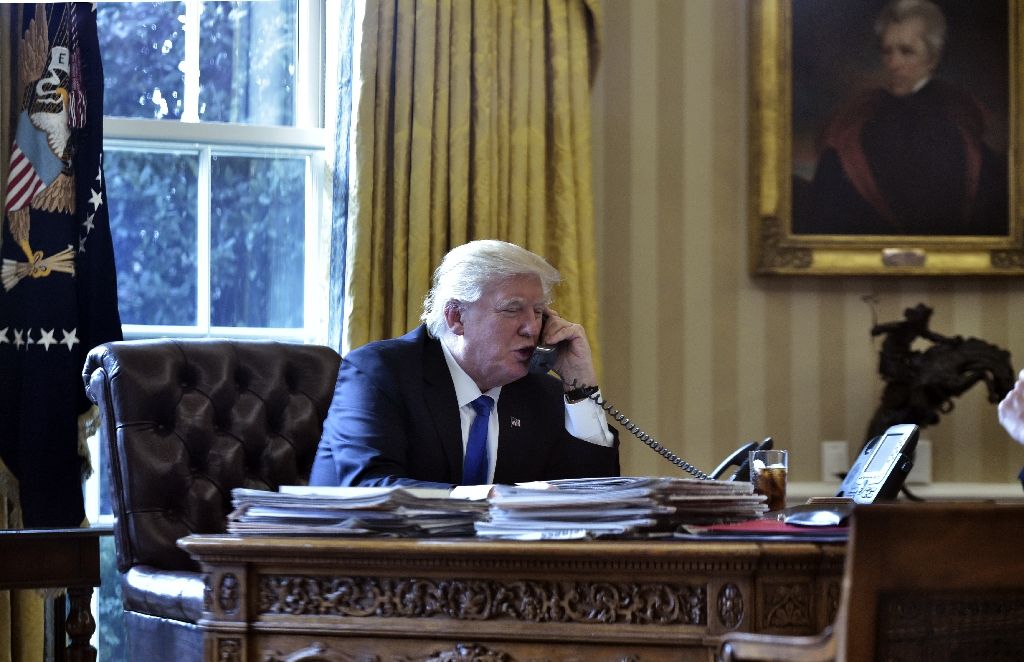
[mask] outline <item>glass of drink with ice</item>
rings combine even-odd
[[[788,464],[788,452],[784,450],[750,450],[749,459],[751,481],[755,492],[766,496],[769,511],[775,511],[784,509],[786,504],[786,491]]]

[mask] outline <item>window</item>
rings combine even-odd
[[[105,174],[117,270],[120,308],[126,337],[179,336],[255,336],[302,340],[316,339],[323,316],[319,255],[326,138],[323,126],[323,0],[200,1],[179,2],[109,2],[96,5],[105,75]]]
[[[324,127],[325,0],[183,1],[169,2],[101,2],[96,7],[105,81],[104,172],[117,271],[120,309],[125,338],[177,336],[264,337],[303,341],[323,339],[327,251],[321,249],[323,232],[327,135]],[[97,645],[101,662],[126,659],[121,603],[112,543],[106,541],[103,551],[103,586],[96,597]],[[90,446],[96,470],[86,485],[87,511],[92,522],[111,520],[105,453],[94,437]]]

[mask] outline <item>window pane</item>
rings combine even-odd
[[[303,320],[305,182],[306,158],[270,158],[214,155],[211,170],[211,325],[223,326],[302,328]]]
[[[297,24],[296,0],[268,0],[260,2],[204,2],[201,24],[199,118],[206,121],[289,126],[294,125],[295,81],[297,46],[296,28]]]
[[[180,119],[184,108],[184,77],[178,66],[184,59],[185,38],[181,18],[185,12],[183,2],[101,2],[96,5],[98,29],[105,78],[104,114],[110,116],[149,119]]]
[[[117,568],[116,551],[113,536],[100,536],[100,567],[101,583],[97,590],[97,609],[98,659],[104,662],[124,662],[129,660],[120,573]]]
[[[97,5],[99,32],[104,61],[106,116],[179,120],[184,117],[199,120],[236,123],[293,126],[295,115],[295,79],[297,63],[297,0],[228,1],[222,0],[201,2],[151,2],[102,2]],[[198,25],[199,35],[189,35],[186,24]],[[198,54],[198,62],[188,58],[186,53]],[[190,89],[192,98],[185,99],[186,89]]]
[[[198,157],[192,154],[122,151],[108,147],[104,155],[104,164],[117,272],[119,305],[122,322],[128,324],[196,325],[197,269],[197,219],[196,212]]]

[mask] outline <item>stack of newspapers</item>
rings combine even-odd
[[[373,535],[398,537],[457,536],[474,535],[474,523],[487,516],[487,501],[449,497],[449,490],[388,487],[328,487],[282,486],[278,492],[238,488],[232,490],[233,510],[228,517],[227,528],[228,533],[254,535]]]
[[[539,485],[496,486],[489,502],[489,517],[476,523],[476,534],[480,537],[517,540],[580,539],[599,537],[647,537],[672,534],[686,525],[725,523],[751,520],[767,512],[766,497],[754,493],[749,482],[738,482],[659,477],[616,477],[549,481]]]

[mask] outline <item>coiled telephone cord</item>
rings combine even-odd
[[[586,396],[596,403],[620,425],[627,431],[671,463],[686,472],[702,480],[710,480],[711,477],[684,460],[657,441],[650,435],[642,430],[608,401],[601,396],[600,392],[595,392]],[[572,389],[581,388],[574,379],[570,385]]]

